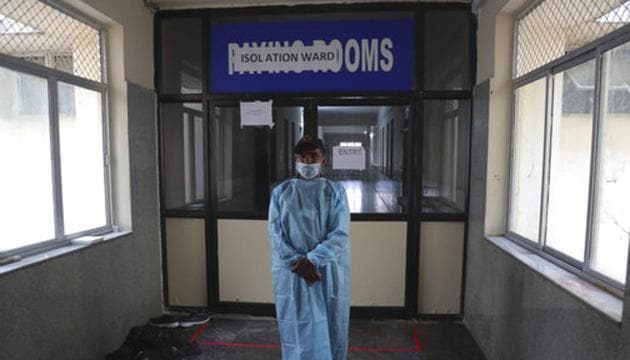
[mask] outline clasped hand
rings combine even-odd
[[[310,285],[311,285],[318,281],[321,281],[322,277],[321,273],[317,269],[313,263],[309,261],[307,257],[302,257],[296,262],[292,264],[291,269],[293,273],[295,273],[306,281]]]

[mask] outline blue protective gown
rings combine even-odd
[[[350,275],[349,210],[344,187],[322,177],[313,180],[289,179],[276,186],[272,193],[269,212],[269,234],[272,256],[272,275],[276,310],[282,346],[282,357],[286,360],[343,360],[347,358],[350,299]],[[291,265],[304,255],[318,268],[323,278],[311,286],[303,279],[291,271]]]

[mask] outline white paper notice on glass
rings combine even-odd
[[[333,169],[338,170],[365,170],[366,166],[366,154],[365,149],[361,146],[333,146]]]
[[[241,127],[248,126],[268,126],[271,128],[274,126],[272,116],[272,100],[268,101],[241,102],[240,107]]]

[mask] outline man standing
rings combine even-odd
[[[275,187],[272,193],[269,212],[269,233],[272,255],[272,275],[277,317],[282,345],[282,357],[286,360],[345,360],[347,356],[350,297],[350,274],[349,211],[345,190],[341,185],[321,177],[321,169],[325,161],[325,149],[321,140],[306,136],[299,141],[294,150],[297,177],[286,180]]]

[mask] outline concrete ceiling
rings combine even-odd
[[[437,2],[442,3],[447,2],[470,3],[470,0],[414,0],[410,1],[398,0],[150,0],[149,2],[157,5],[162,9],[166,10],[171,9],[213,8],[236,7],[267,6],[290,5],[290,6],[312,4],[339,4],[362,3],[380,3],[421,2]]]

